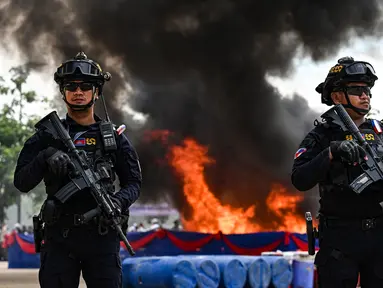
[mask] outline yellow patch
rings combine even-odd
[[[365,134],[362,133],[362,137],[367,141],[374,141],[375,139],[374,134],[369,133]],[[346,135],[345,138],[347,140],[351,140],[349,141],[353,140],[353,136],[351,135]]]
[[[96,145],[96,139],[94,138],[86,138],[86,145]]]
[[[329,72],[330,73],[338,73],[342,71],[343,67],[342,65],[337,65],[333,67],[332,67]]]

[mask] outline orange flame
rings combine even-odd
[[[275,225],[278,225],[278,230],[282,230],[294,232],[305,233],[306,231],[306,225],[305,220],[301,217],[297,217],[297,205],[304,199],[303,195],[287,195],[287,190],[283,186],[278,184],[279,185],[273,185],[271,192],[266,200],[266,204],[268,208],[274,212],[282,222],[281,224],[275,223]]]
[[[193,219],[189,221],[183,219],[183,223],[186,229],[196,231],[209,233],[210,232],[215,232],[220,230],[224,233],[230,233],[234,231],[238,233],[247,233],[255,230],[259,230],[259,226],[252,223],[250,219],[254,216],[255,206],[251,206],[246,210],[239,208],[233,208],[228,205],[222,205],[209,189],[205,181],[204,174],[204,164],[215,162],[206,155],[207,149],[199,145],[193,139],[184,139],[184,147],[174,145],[171,149],[171,164],[183,179],[184,184],[183,191],[189,204],[193,207]]]
[[[236,208],[229,205],[224,205],[216,198],[207,185],[204,174],[205,165],[215,163],[214,159],[207,156],[208,149],[192,139],[185,139],[182,146],[174,145],[169,148],[169,162],[183,181],[183,191],[187,201],[193,209],[191,220],[187,220],[182,216],[182,221],[186,230],[208,233],[212,233],[220,231],[227,234],[232,233],[249,233],[263,231],[267,230],[259,223],[254,223],[256,208],[254,204],[246,209],[242,208]],[[279,220],[272,223],[268,223],[268,227],[274,227],[274,230],[305,233],[305,219],[296,215],[296,210],[297,204],[303,200],[303,195],[291,195],[287,194],[287,190],[282,185],[274,184],[266,201],[266,205]],[[160,130],[153,135],[164,143],[164,139],[170,134],[167,130],[162,135]]]

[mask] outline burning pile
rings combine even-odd
[[[214,160],[208,156],[208,148],[197,143],[194,139],[188,138],[183,140],[181,145],[173,145],[168,147],[168,154],[167,156],[169,163],[183,183],[183,192],[187,202],[192,207],[192,214],[189,220],[182,215],[183,224],[186,230],[209,233],[221,231],[224,233],[250,233],[268,230],[264,227],[270,227],[274,230],[288,231],[304,233],[305,229],[305,223],[303,217],[297,215],[297,204],[303,200],[303,195],[289,195],[285,187],[277,184],[272,185],[270,193],[266,200],[266,204],[270,213],[277,217],[277,221],[269,223],[265,226],[257,222],[256,217],[256,205],[249,203],[249,207],[245,208],[236,208],[228,204],[224,205],[220,201],[210,189],[206,182],[204,173],[205,165],[209,165],[216,164]],[[163,144],[168,144],[169,131],[151,131],[148,138],[159,139]],[[254,189],[255,194],[257,188],[255,182]]]

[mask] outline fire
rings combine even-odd
[[[221,231],[226,234],[239,233],[248,233],[266,231],[267,229],[262,227],[261,223],[254,223],[254,219],[256,215],[256,206],[252,205],[246,209],[242,208],[236,208],[229,205],[223,205],[214,195],[208,186],[205,179],[204,173],[205,165],[214,164],[215,160],[208,156],[208,149],[192,139],[184,139],[182,145],[178,145],[170,146],[168,158],[170,164],[183,182],[183,192],[187,201],[193,209],[191,220],[181,219],[186,230],[210,233]],[[280,221],[275,221],[268,226],[276,227],[272,230],[305,233],[305,221],[303,217],[298,217],[296,213],[297,204],[303,200],[303,195],[289,195],[286,189],[282,185],[276,184],[272,186],[266,202],[267,207],[276,217]],[[160,139],[162,143],[165,143],[168,136],[170,135],[168,131],[157,131],[151,135],[156,139]]]
[[[204,178],[204,165],[215,162],[206,155],[207,149],[199,145],[193,139],[184,139],[184,146],[173,146],[171,149],[171,154],[170,158],[171,164],[182,178],[184,184],[183,191],[188,202],[193,208],[193,219],[189,221],[183,219],[183,223],[186,229],[189,230],[209,233],[220,230],[224,233],[247,233],[260,229],[259,225],[251,223],[251,219],[255,214],[255,207],[254,205],[245,210],[241,208],[233,208],[228,205],[222,205],[209,189]]]
[[[305,233],[306,229],[305,219],[297,217],[296,210],[297,206],[303,199],[303,195],[287,195],[287,190],[281,185],[274,185],[266,201],[267,207],[271,210],[281,219],[282,223],[279,225],[278,230],[282,230],[294,232]]]

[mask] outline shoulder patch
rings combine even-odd
[[[375,133],[378,134],[382,134],[383,131],[381,127],[381,122],[374,119],[372,119],[371,122],[373,128]]]
[[[127,126],[123,124],[119,126],[116,130],[117,134],[120,135],[125,131],[126,127]]]
[[[307,148],[301,147],[303,148],[299,148],[295,154],[294,156],[294,160],[301,156],[301,155],[307,151]]]

